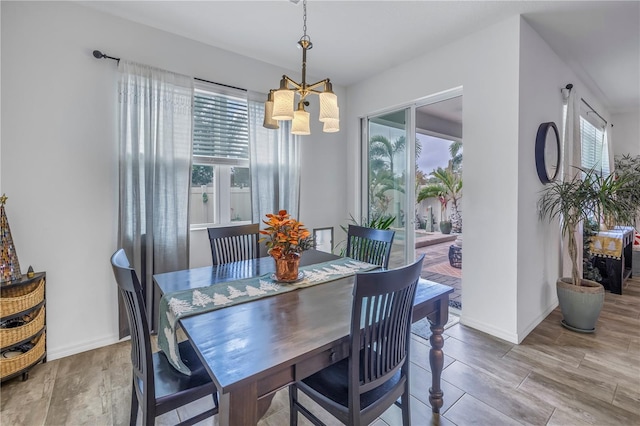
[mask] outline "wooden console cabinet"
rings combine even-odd
[[[591,248],[592,252],[595,256],[595,266],[598,267],[603,278],[602,283],[606,289],[615,294],[622,294],[624,281],[632,276],[632,250],[635,233],[634,227],[617,227],[610,231],[599,232],[592,237]]]
[[[2,284],[0,290],[0,380],[4,381],[20,375],[26,381],[30,369],[41,361],[46,363],[46,314],[45,310],[46,300],[45,295],[46,275],[43,271],[29,278],[26,274],[18,281]]]

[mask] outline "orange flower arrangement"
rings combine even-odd
[[[291,218],[286,210],[281,210],[276,214],[266,214],[267,220],[262,221],[268,226],[259,232],[266,236],[260,239],[261,242],[266,241],[266,245],[271,256],[277,259],[290,255],[294,253],[298,254],[305,250],[310,249],[313,245],[313,239],[310,233],[301,222]]]

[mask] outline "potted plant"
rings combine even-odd
[[[301,253],[313,247],[313,238],[301,222],[291,217],[286,210],[281,210],[276,214],[266,214],[267,220],[263,221],[268,227],[259,232],[266,236],[258,241],[265,242],[268,252],[274,259],[276,264],[275,277],[277,281],[288,282],[292,282],[299,279],[299,264]]]
[[[562,325],[575,331],[584,332],[593,332],[604,301],[604,288],[601,284],[581,277],[577,261],[577,244],[575,233],[581,223],[586,222],[593,218],[599,219],[603,211],[622,223],[628,219],[628,204],[620,200],[620,195],[625,191],[626,179],[617,179],[614,174],[604,177],[593,169],[587,170],[581,169],[573,178],[565,181],[554,180],[546,186],[539,201],[539,214],[541,219],[560,220],[561,234],[568,240],[568,251],[572,266],[572,276],[559,278],[556,285],[559,303],[563,316]]]
[[[631,155],[627,154],[615,158],[615,168],[616,176],[625,182],[625,191],[621,196],[626,200],[631,210],[631,225],[635,225],[635,223],[640,217],[640,155],[632,157]]]
[[[441,206],[441,216],[442,220],[439,223],[439,229],[442,234],[450,234],[452,230],[452,222],[448,216],[446,216],[446,210],[448,202],[449,201],[445,194],[437,196]]]
[[[369,220],[363,218],[361,222],[358,222],[350,213],[350,220],[353,225],[382,230],[389,230],[393,224],[396,220],[396,216],[390,215],[375,215]],[[342,240],[336,245],[336,249],[340,246],[339,254],[341,257],[345,257],[346,247],[346,240]],[[348,226],[340,225],[345,234],[348,234]]]
[[[630,224],[635,227],[635,240],[632,253],[632,275],[640,275],[640,233],[637,231],[640,230],[640,155],[632,156],[629,153],[615,158],[615,166],[616,174],[629,180],[629,190],[626,194],[631,205],[635,206],[634,219]]]
[[[431,174],[430,182],[420,190],[417,200],[419,202],[428,198],[437,197],[441,205],[441,216],[440,229],[443,234],[448,234],[452,231],[453,225],[452,221],[447,217],[445,219],[446,207],[451,200],[451,207],[452,215],[456,220],[457,225],[455,232],[462,233],[462,222],[458,207],[458,203],[462,196],[462,179],[459,173],[455,172],[450,164],[446,169],[439,168],[432,171]]]

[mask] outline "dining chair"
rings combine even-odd
[[[208,228],[208,232],[212,254],[213,265],[217,265],[260,257],[259,234],[259,224],[242,225],[213,228]]]
[[[398,269],[359,273],[355,274],[351,319],[349,357],[289,386],[290,412],[290,425],[296,426],[299,412],[316,425],[324,424],[298,400],[298,389],[304,393],[345,425],[368,425],[395,403],[401,407],[403,425],[410,425],[409,357],[410,329],[414,299],[417,283],[420,277],[424,254],[416,262]]]
[[[146,315],[142,289],[135,270],[131,268],[127,257],[123,249],[119,249],[111,257],[112,267],[127,313],[131,335],[131,358],[133,370],[131,401],[130,425],[136,425],[139,405],[141,407],[143,426],[154,425],[155,417],[202,398],[210,395],[213,399],[214,407],[182,422],[180,425],[192,425],[218,413],[217,389],[192,347],[189,341],[179,342],[179,352],[184,362],[192,372],[191,376],[184,375],[172,367],[163,353],[152,353],[149,328]]]
[[[349,225],[347,235],[346,256],[358,260],[378,265],[386,269],[388,268],[391,249],[395,232],[392,230],[383,230],[353,225]]]

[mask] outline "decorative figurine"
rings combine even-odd
[[[27,272],[27,276],[28,278],[32,278],[35,274],[34,275],[34,271],[31,265],[30,265]]]
[[[0,240],[1,244],[0,259],[0,283],[9,282],[22,279],[21,271],[15,247],[13,243],[10,229],[4,206],[7,200],[5,193],[0,198]]]

